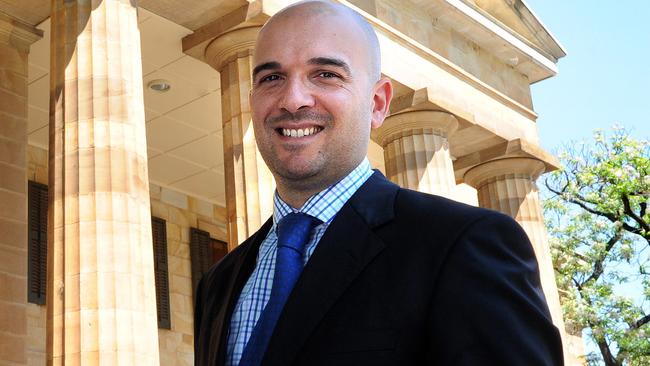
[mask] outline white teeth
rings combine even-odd
[[[312,135],[320,131],[320,128],[316,127],[310,127],[312,128],[296,129],[289,129],[283,128],[281,132],[284,136],[291,137],[302,137]]]

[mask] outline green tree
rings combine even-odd
[[[601,131],[595,131],[593,144],[575,143],[564,148],[559,155],[562,167],[546,176],[544,182],[549,192],[544,202],[545,216],[557,279],[567,328],[584,334],[595,343],[599,351],[586,355],[589,365],[604,364],[608,366],[625,365],[633,366],[650,365],[650,213],[647,206],[650,195],[650,146],[648,141],[633,139],[625,129],[615,127],[608,135]]]

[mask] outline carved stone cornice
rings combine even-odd
[[[527,176],[534,181],[540,175],[545,172],[545,164],[540,160],[533,158],[525,158],[508,158],[493,160],[476,166],[467,171],[464,176],[464,182],[476,188],[479,187],[492,178],[507,175],[512,175]]]
[[[3,12],[0,12],[0,43],[6,44],[23,49],[28,49],[30,45],[37,41],[43,37],[43,31],[34,27]]]
[[[250,55],[252,54],[257,36],[261,28],[258,25],[253,27],[240,28],[230,31],[219,36],[212,40],[205,49],[205,61],[218,71],[221,71],[222,67],[235,58]]]
[[[455,116],[447,112],[435,110],[417,110],[394,114],[387,117],[383,124],[380,128],[373,130],[371,134],[372,139],[383,147],[395,139],[416,134],[429,133],[444,137],[448,137],[456,131],[458,127],[458,122]]]

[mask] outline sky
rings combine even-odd
[[[594,129],[601,128],[606,130],[616,123],[630,130],[637,139],[650,139],[650,23],[648,19],[650,12],[650,1],[644,0],[523,0],[564,48],[568,55],[558,61],[559,74],[555,76],[532,85],[532,95],[535,111],[539,114],[538,123],[541,144],[546,150],[556,153],[558,148],[572,140],[590,140]]]

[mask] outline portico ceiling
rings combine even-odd
[[[137,2],[139,9],[144,9],[151,13],[156,14],[188,29],[195,30],[213,20],[231,12],[236,9],[249,3],[247,0],[185,0],[181,1],[175,0],[141,0]],[[50,16],[51,6],[51,0],[0,0],[0,12],[4,12],[13,16],[29,24],[34,25],[42,23]]]
[[[150,182],[177,190],[225,206],[219,74],[209,66],[182,53],[181,40],[190,30],[143,9],[139,9],[139,20],[141,33],[143,76]],[[28,88],[28,123],[29,143],[44,148],[48,146],[49,67],[49,19],[37,26],[44,31],[44,37],[33,45],[29,57]],[[171,89],[164,93],[154,92],[146,86],[154,79],[165,79],[171,83]]]

